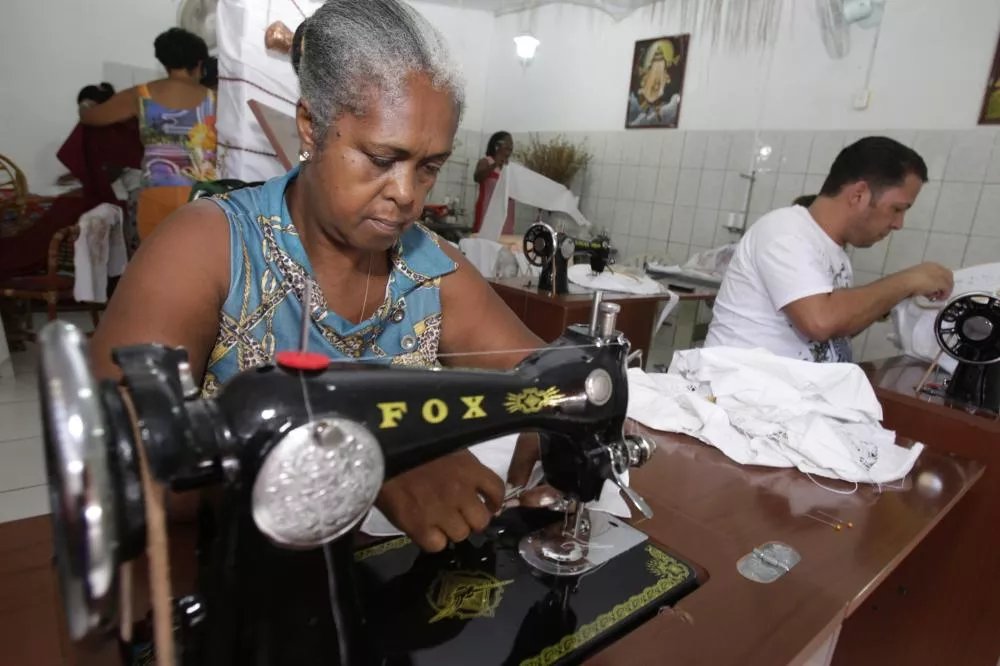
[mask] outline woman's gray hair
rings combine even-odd
[[[346,112],[359,116],[364,114],[374,91],[391,102],[398,100],[409,76],[417,72],[428,76],[435,87],[451,94],[460,117],[464,106],[464,85],[460,68],[453,59],[442,35],[418,12],[400,0],[327,0],[297,33],[293,53],[293,64],[299,77],[302,97],[307,101],[317,132],[317,149],[321,146],[330,123]]]

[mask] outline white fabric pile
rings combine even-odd
[[[765,351],[716,347],[676,352],[667,374],[647,374],[637,368],[629,369],[629,417],[652,429],[687,434],[713,446],[737,463],[775,467],[795,467],[808,474],[858,483],[887,483],[904,477],[910,471],[924,447],[919,443],[908,449],[895,445],[895,434],[879,425],[883,413],[866,375],[854,364],[822,364],[783,358]]]
[[[568,281],[594,291],[603,291],[644,295],[653,295],[666,294],[668,290],[663,285],[647,276],[641,272],[631,271],[624,267],[616,267],[612,269],[608,269],[598,274],[592,271],[589,263],[574,264],[568,268]]]
[[[648,269],[653,272],[680,277],[689,277],[721,283],[727,270],[736,248],[736,244],[729,244],[695,254],[684,265],[675,265],[654,259],[647,262]]]
[[[123,233],[123,214],[121,208],[115,204],[103,203],[83,214],[79,219],[80,234],[74,244],[74,299],[79,302],[105,303],[107,299],[108,278],[120,276],[124,271],[127,261],[127,256]]]

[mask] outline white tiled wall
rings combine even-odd
[[[725,229],[731,214],[742,215],[749,181],[739,175],[756,165],[759,170],[750,201],[749,223],[771,209],[787,205],[800,194],[817,192],[835,156],[846,145],[868,134],[885,134],[915,148],[928,164],[930,179],[906,219],[905,228],[877,246],[852,252],[859,284],[925,260],[933,260],[953,268],[1000,260],[1000,128],[979,128],[961,131],[888,130],[877,132],[728,132],[645,130],[564,134],[566,139],[585,143],[595,158],[574,189],[581,197],[581,211],[599,228],[608,229],[615,245],[627,255],[657,255],[679,263],[699,251],[738,240],[739,236]],[[462,131],[459,137],[463,148],[456,152],[467,163],[447,169],[436,189],[464,196],[470,222],[476,194],[470,172],[483,150],[488,134]],[[884,351],[882,330],[876,327],[856,341],[861,357],[873,358]],[[518,206],[518,231],[534,220],[535,210]],[[515,143],[528,141],[529,135],[514,133]],[[771,147],[766,159],[760,156],[761,146]]]

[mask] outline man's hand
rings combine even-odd
[[[505,489],[503,481],[488,468],[481,464],[471,452],[463,451],[440,458],[405,473],[384,484],[375,503],[390,521],[409,536],[425,551],[436,552],[445,548],[449,540],[453,542],[462,542],[474,531],[482,531],[502,505]]]
[[[925,296],[933,300],[943,300],[951,294],[954,286],[954,279],[953,272],[944,266],[931,262],[927,262],[902,271],[909,281],[913,295]]]

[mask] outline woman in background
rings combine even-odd
[[[154,46],[156,58],[167,71],[167,77],[122,91],[103,104],[80,109],[80,119],[82,124],[100,126],[111,125],[132,118],[138,118],[144,151],[142,163],[142,188],[138,200],[138,236],[143,239],[163,220],[188,200],[192,186],[197,182],[216,180],[215,93],[202,83],[203,65],[209,58],[206,43],[198,36],[179,28],[173,28],[155,38]]]
[[[511,134],[505,131],[500,131],[493,134],[488,141],[485,156],[479,160],[474,172],[474,181],[480,186],[475,211],[474,233],[480,232],[493,192],[500,177],[501,172],[508,163],[513,151],[513,142]],[[501,235],[513,234],[515,217],[513,202],[508,201],[507,217]]]

